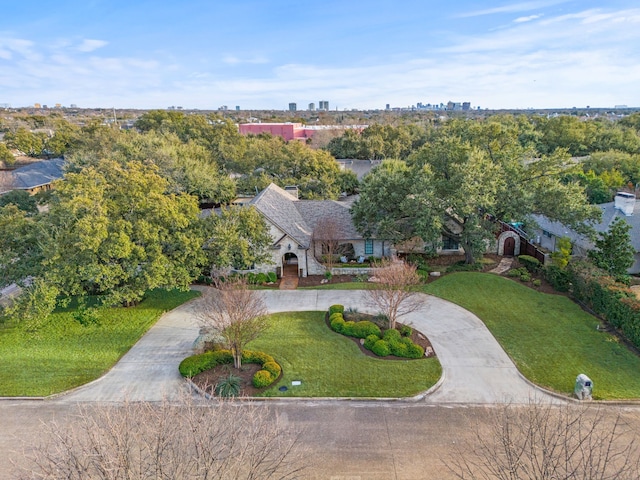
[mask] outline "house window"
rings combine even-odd
[[[372,239],[365,239],[365,255],[373,255],[374,252],[373,241]]]
[[[552,233],[545,230],[543,230],[543,235],[548,238],[552,238]]]
[[[459,250],[459,242],[450,237],[446,236],[442,236],[442,249],[445,250]]]

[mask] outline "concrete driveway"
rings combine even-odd
[[[443,367],[443,378],[439,388],[419,400],[428,404],[475,404],[526,403],[532,398],[552,400],[522,378],[513,363],[484,325],[475,315],[454,304],[429,295],[422,309],[400,319],[404,323],[408,323],[428,336]],[[130,351],[102,378],[57,398],[57,402],[118,402],[126,399],[154,401],[177,396],[185,384],[178,372],[178,363],[192,352],[192,345],[198,334],[198,327],[192,314],[196,299],[164,315]],[[336,303],[364,312],[377,313],[368,306],[363,291],[317,290],[278,291],[261,291],[270,312],[323,310]]]

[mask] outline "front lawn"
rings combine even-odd
[[[487,326],[526,377],[536,384],[566,394],[572,394],[576,376],[582,372],[594,381],[594,399],[621,399],[640,398],[640,358],[617,340],[616,336],[597,331],[598,320],[585,312],[571,300],[563,296],[540,293],[511,280],[491,274],[473,273],[458,273],[448,275],[423,287],[425,292],[451,301],[476,314]]]
[[[324,320],[325,312],[297,312],[271,315],[272,323],[268,331],[252,342],[248,348],[265,352],[273,356],[283,369],[283,377],[271,388],[264,392],[263,396],[334,397],[405,397],[414,395],[426,390],[435,384],[441,376],[441,367],[436,357],[417,360],[386,360],[365,356],[350,339],[330,330]],[[301,381],[300,386],[292,386],[291,381]],[[280,392],[279,386],[286,386],[288,391]]]
[[[67,390],[86,383],[99,377],[111,368],[141,337],[158,319],[162,314],[199,295],[196,291],[183,292],[158,290],[151,293],[139,306],[128,308],[112,308],[101,311],[96,323],[89,323],[85,326],[75,319],[73,309],[59,310],[53,313],[45,325],[35,333],[27,333],[20,324],[8,323],[0,326],[0,396],[44,396]]]

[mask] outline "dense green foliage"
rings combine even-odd
[[[614,336],[597,330],[598,320],[584,311],[567,297],[540,293],[521,284],[492,274],[472,273],[458,273],[446,276],[424,287],[426,292],[454,302],[479,316],[525,376],[538,385],[567,394],[573,392],[575,377],[584,372],[595,382],[594,398],[605,399],[640,398],[640,358]]]
[[[34,334],[23,321],[5,320],[0,326],[0,362],[3,367],[0,371],[0,396],[44,396],[65,391],[96,379],[110,369],[142,336],[158,319],[163,312],[170,310],[198,295],[194,290],[185,292],[157,290],[148,294],[138,306],[129,308],[101,308],[94,311],[95,315],[92,322],[80,322],[78,305],[54,311]]]
[[[13,190],[0,196],[0,208],[10,204],[12,204],[29,215],[35,215],[38,213],[37,202],[34,196],[23,190]]]
[[[589,251],[588,255],[593,261],[595,265],[604,270],[614,277],[621,277],[627,274],[627,270],[633,265],[635,250],[631,242],[631,234],[630,236],[631,225],[622,218],[618,216],[611,224],[606,232],[600,233],[598,238],[595,243],[595,249]]]

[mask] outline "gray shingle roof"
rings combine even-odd
[[[17,169],[13,171],[13,188],[16,189],[26,190],[49,184],[58,179],[62,178],[64,173],[63,170],[64,160],[62,157],[49,160],[45,160],[33,163]]]
[[[295,204],[297,199],[283,189],[272,183],[262,191],[252,200],[251,204],[259,211],[273,224],[293,238],[299,245],[305,248],[309,248],[310,244],[312,231],[303,219]]]
[[[602,219],[598,224],[594,224],[593,228],[600,233],[607,231],[614,220],[619,217],[625,220],[631,227],[630,234],[631,238],[631,242],[637,252],[640,252],[640,201],[635,201],[633,216],[626,216],[616,209],[613,202],[598,205],[602,211]],[[567,236],[578,246],[586,249],[590,249],[594,247],[593,242],[586,237],[577,233],[558,222],[553,222],[541,215],[533,215],[534,220],[537,222],[540,228],[557,236]]]
[[[283,189],[272,183],[252,200],[251,204],[266,217],[269,221],[291,237],[302,247],[309,248],[314,230],[323,218],[330,218],[335,220],[338,229],[337,236],[339,240],[353,240],[362,239],[354,227],[351,217],[348,204],[331,200],[300,200]]]

